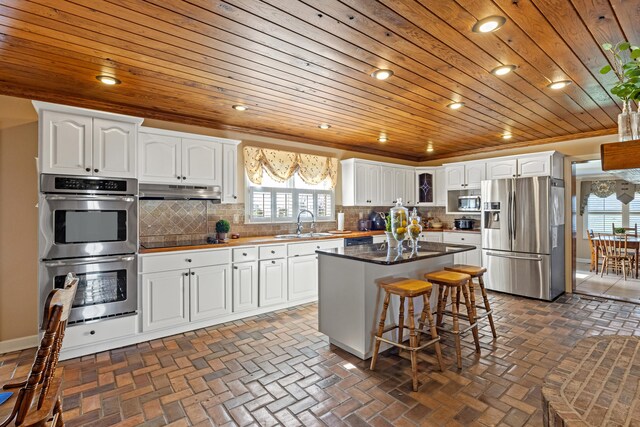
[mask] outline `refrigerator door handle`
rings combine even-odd
[[[541,262],[542,260],[542,256],[532,257],[517,256],[511,255],[506,255],[489,252],[487,252],[486,255],[489,256],[504,258],[520,260],[525,260]]]
[[[516,239],[517,219],[516,210],[517,206],[516,197],[516,193],[515,191],[513,192],[512,209],[511,209],[513,216],[513,220],[512,224],[513,232],[513,237],[514,241]]]
[[[508,197],[507,213],[507,217],[508,231],[509,239],[511,239],[513,234],[511,220],[512,222],[512,194],[513,193],[509,192]]]

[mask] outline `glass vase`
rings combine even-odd
[[[632,123],[632,117],[634,114],[631,109],[631,104],[629,100],[624,100],[622,112],[618,116],[618,134],[620,142],[632,140],[634,139]],[[635,119],[637,123],[637,116]],[[637,129],[636,132],[637,135]]]
[[[399,248],[402,248],[402,243],[407,236],[408,214],[407,208],[403,207],[401,198],[399,197],[395,207],[390,210],[391,222],[391,230],[395,239],[399,244]]]
[[[630,122],[631,126],[632,138],[634,140],[640,140],[640,111],[636,111],[631,113],[631,118]]]

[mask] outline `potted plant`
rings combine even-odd
[[[626,234],[626,229],[622,227],[617,227],[615,228],[614,229],[614,233],[617,234]]]
[[[389,248],[397,248],[398,246],[398,242],[393,236],[391,225],[391,218],[390,214],[385,214],[384,216],[385,224],[385,233],[387,240],[387,244]],[[383,215],[381,212],[380,215]]]
[[[230,223],[226,220],[222,219],[218,221],[217,221],[215,225],[218,240],[226,240],[227,233],[230,231]]]
[[[601,74],[605,75],[611,72],[615,74],[618,82],[610,89],[611,93],[623,101],[623,108],[622,112],[618,117],[618,132],[620,141],[625,141],[635,139],[640,139],[640,121],[639,112],[632,112],[632,101],[640,99],[640,47],[631,45],[628,41],[624,41],[614,45],[608,42],[602,45],[603,49],[613,58],[612,65],[605,65],[600,71]]]

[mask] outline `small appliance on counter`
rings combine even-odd
[[[463,230],[473,230],[476,220],[471,218],[467,218],[463,216],[464,217],[460,218],[454,219],[454,226],[456,229]]]
[[[481,212],[481,196],[477,195],[472,195],[470,196],[458,196],[458,211],[463,212]]]
[[[371,230],[384,230],[386,229],[385,220],[385,212],[378,212],[372,211],[369,215],[369,219],[371,222]]]
[[[357,225],[358,232],[359,231],[367,231],[371,230],[371,226],[372,226],[371,220],[365,219],[359,219]]]

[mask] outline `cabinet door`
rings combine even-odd
[[[72,175],[92,175],[92,118],[83,116],[47,111],[43,111],[41,121],[41,172],[46,173],[56,173]]]
[[[254,309],[258,307],[258,261],[239,263],[233,265],[233,312],[239,312]]]
[[[380,188],[380,166],[372,165],[368,165],[367,178],[367,192],[369,196],[368,198],[369,202],[368,205],[373,206],[378,206],[382,204],[381,195],[379,190]]]
[[[181,163],[181,138],[143,133],[139,133],[139,153],[140,157],[139,168],[139,178],[140,182],[153,182],[174,184],[182,182]]]
[[[369,169],[367,164],[355,164],[355,206],[365,206],[369,204],[369,198],[370,196],[369,192],[368,175]]]
[[[418,197],[417,201],[419,205],[429,206],[434,204],[435,176],[433,171],[420,170],[416,172],[417,192]]]
[[[468,189],[475,188],[479,189],[481,185],[481,181],[486,179],[486,165],[483,161],[482,163],[477,163],[469,164],[465,165],[465,188]]]
[[[210,319],[230,314],[232,311],[232,295],[230,271],[229,265],[225,265],[209,266],[190,269],[190,317],[191,321],[197,321]]]
[[[502,160],[490,161],[486,163],[487,175],[487,179],[493,179],[512,178],[516,176],[517,170],[517,161],[514,159],[507,160]]]
[[[259,307],[265,307],[287,302],[287,268],[285,259],[275,259],[273,260],[265,260],[259,262]]]
[[[435,197],[435,206],[446,206],[447,202],[446,174],[446,170],[444,166],[436,169],[435,176],[435,189],[434,193]]]
[[[167,272],[142,274],[142,301],[143,331],[148,331],[181,325],[189,323],[189,274],[187,270],[176,270]]]
[[[223,144],[223,181],[222,179],[223,196],[222,203],[238,203],[237,172],[237,146],[228,144]]]
[[[466,255],[466,260],[465,264],[476,266],[480,266],[482,265],[481,258],[481,249],[480,247],[476,247],[476,249],[465,253]]]
[[[519,177],[547,176],[551,176],[551,156],[547,155],[534,157],[535,156],[518,159],[518,168],[517,172]]]
[[[466,265],[467,263],[467,253],[469,252],[464,252],[462,253],[458,253],[454,254],[454,264],[461,264]]]
[[[415,173],[413,169],[404,170],[404,196],[403,200],[405,200],[407,205],[414,205],[418,202],[417,198],[416,185]]]
[[[455,166],[445,166],[446,184],[446,189],[464,189],[465,179],[465,169],[464,165],[459,165]]]
[[[289,301],[303,300],[317,297],[318,291],[318,276],[317,255],[307,255],[296,257],[290,257],[288,261],[288,274],[289,284],[288,291]]]
[[[136,147],[137,125],[130,123],[98,119],[93,119],[93,169],[94,175],[102,176],[126,178],[136,178]]]
[[[380,200],[382,205],[388,205],[390,206],[394,204],[397,197],[403,197],[397,194],[396,183],[396,172],[395,168],[387,167],[380,167],[380,186],[378,190],[380,194]]]
[[[410,194],[407,193],[407,189],[405,187],[405,169],[394,169],[394,180],[393,201],[394,204],[400,197],[404,205],[410,205],[413,198]]]
[[[182,140],[182,176],[185,184],[218,185],[222,185],[222,144],[217,142],[201,140],[183,139]]]

